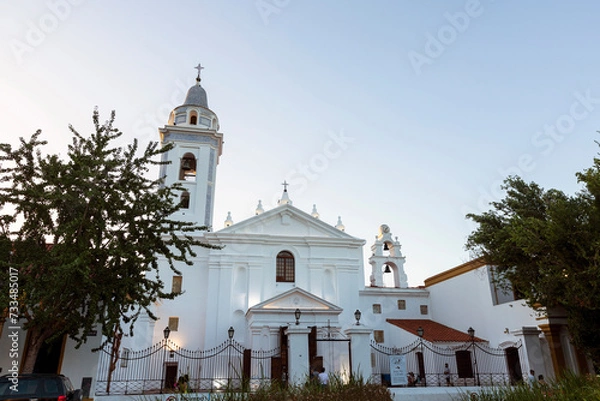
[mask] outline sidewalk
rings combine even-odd
[[[478,393],[481,388],[479,387],[402,387],[400,388],[389,388],[390,392],[394,395],[394,401],[401,401],[405,400],[416,401],[452,401],[458,399],[459,394],[472,393]]]

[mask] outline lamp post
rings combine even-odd
[[[167,344],[169,336],[171,330],[167,325],[163,331],[163,349],[164,347],[163,356],[163,370],[161,380],[161,389],[160,391],[162,395],[163,391],[165,384],[165,379],[166,371],[165,367],[166,359],[166,352]]]
[[[358,309],[354,312],[354,316],[356,321],[356,325],[358,326],[360,325],[361,311]]]
[[[227,373],[228,383],[227,388],[231,390],[231,377],[230,373],[231,365],[231,349],[235,330],[231,325],[228,331],[228,360]]]
[[[425,365],[424,358],[423,345],[423,341],[424,329],[420,325],[417,329],[417,334],[419,338],[419,346],[421,354],[421,359],[419,368],[420,372],[419,372],[422,377],[423,385],[426,385],[426,378]]]
[[[480,387],[480,380],[479,376],[478,367],[476,356],[475,341],[474,342],[475,334],[475,330],[471,327],[469,327],[468,331],[467,331],[469,336],[471,337],[472,346],[473,350],[474,362],[476,378],[476,385]]]
[[[301,312],[299,308],[297,308],[294,313],[295,319],[296,319],[295,324],[298,325],[299,325],[299,320],[301,316]]]

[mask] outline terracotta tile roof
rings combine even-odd
[[[386,319],[387,322],[404,330],[412,334],[417,335],[417,328],[422,327],[424,332],[423,339],[430,342],[470,342],[471,338],[466,331],[460,331],[428,319]],[[474,341],[483,342],[487,341],[475,336]]]

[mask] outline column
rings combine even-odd
[[[373,330],[362,325],[355,325],[344,331],[344,334],[350,337],[350,352],[352,364],[352,374],[355,379],[361,378],[366,382],[370,380],[372,375],[371,354],[370,335]]]
[[[370,275],[371,282],[371,286],[379,287],[383,287],[383,276],[382,269],[379,258],[375,257],[369,258],[369,263],[371,266],[371,277]]]
[[[543,332],[548,344],[556,377],[559,376],[567,369],[567,364],[565,359],[564,350],[561,343],[561,324],[543,324],[538,326]]]
[[[309,376],[309,361],[308,336],[311,331],[310,328],[295,326],[289,326],[286,331],[288,342],[288,382],[292,385],[299,385],[305,382]]]

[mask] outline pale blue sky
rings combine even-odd
[[[91,130],[91,113],[96,104],[105,118],[114,109],[126,142],[136,137],[144,143],[158,139],[157,127],[165,124],[169,110],[183,101],[186,89],[194,83],[196,64],[204,65],[202,85],[208,92],[210,108],[219,116],[226,143],[217,174],[215,229],[221,228],[229,210],[237,223],[251,216],[260,198],[267,209],[273,207],[285,178],[292,184],[288,190],[295,206],[309,213],[315,203],[324,221],[334,225],[340,215],[349,234],[366,240],[365,257],[381,223],[388,224],[403,246],[409,285],[421,285],[426,278],[470,259],[463,246],[472,226],[463,216],[468,212],[482,212],[500,194],[496,186],[509,173],[519,172],[525,179],[572,192],[578,189],[573,174],[590,165],[596,153],[600,115],[599,54],[598,50],[600,5],[594,2],[450,1],[361,1],[271,0],[173,1],[49,0],[0,3],[0,115],[5,126],[0,140],[14,142],[41,127],[52,151],[63,151],[69,138],[68,123],[85,133]]]

